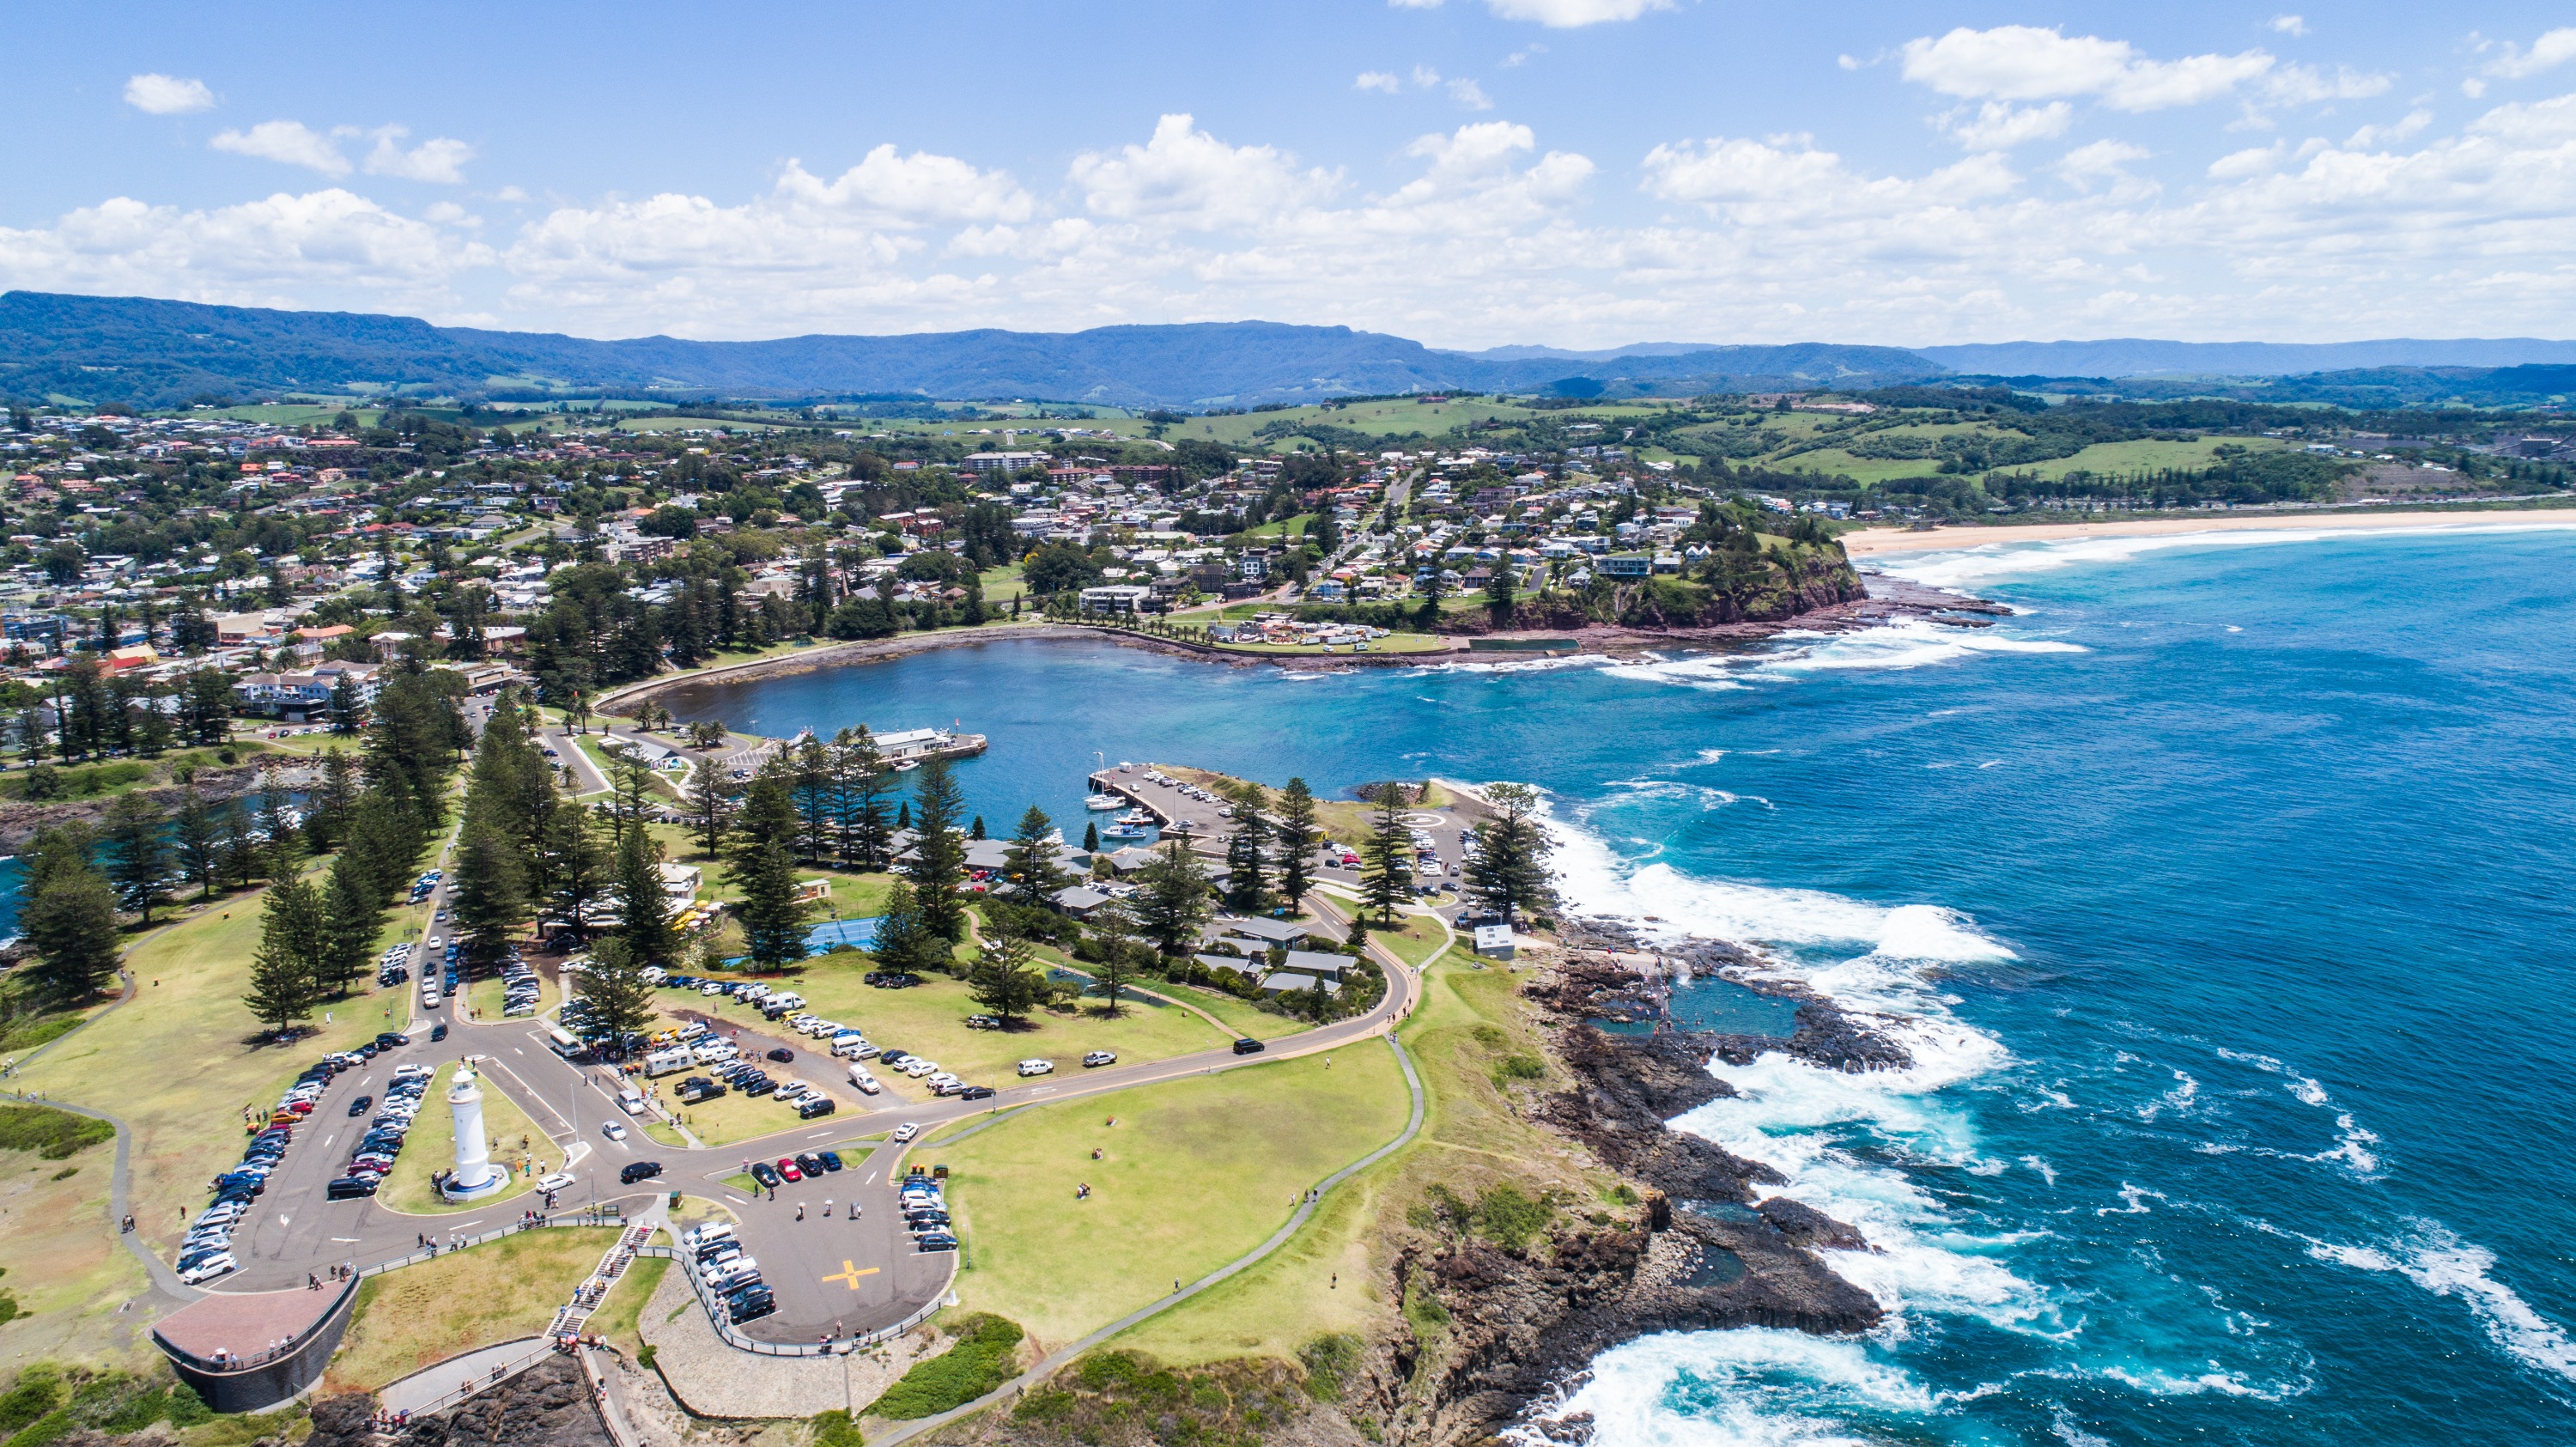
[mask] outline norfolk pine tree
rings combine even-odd
[[[1377,807],[1371,819],[1371,833],[1363,843],[1363,897],[1367,907],[1376,912],[1381,925],[1393,922],[1397,907],[1412,893],[1413,861],[1410,833],[1404,822],[1404,787],[1398,783],[1386,783],[1374,789],[1372,796]]]
[[[1293,912],[1300,910],[1302,898],[1312,884],[1313,857],[1320,842],[1314,799],[1303,777],[1292,777],[1279,795],[1274,834],[1279,875],[1278,892],[1282,902]]]
[[[913,883],[924,923],[942,939],[953,943],[965,937],[965,906],[956,889],[964,876],[964,844],[955,831],[963,802],[947,758],[933,753],[921,764],[915,786],[916,801],[914,856],[904,871]]]

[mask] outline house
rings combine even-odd
[[[1263,965],[1258,959],[1245,959],[1213,954],[1198,954],[1193,957],[1198,964],[1212,972],[1227,972],[1249,979],[1256,978]]]
[[[1477,954],[1507,961],[1515,959],[1515,935],[1508,924],[1479,924],[1474,928],[1473,949]]]
[[[1149,587],[1129,585],[1107,585],[1080,590],[1080,607],[1086,612],[1130,614],[1142,611],[1144,603],[1151,597],[1152,591]]]
[[[328,711],[337,685],[345,678],[351,685],[361,710],[372,703],[379,690],[374,666],[327,663],[309,672],[248,674],[234,684],[233,694],[245,710],[298,723]]]
[[[1319,989],[1327,996],[1338,995],[1339,983],[1318,976],[1295,974],[1282,970],[1263,977],[1259,983],[1264,992],[1275,994]]]
[[[703,880],[702,870],[695,866],[667,863],[657,866],[666,897],[673,908],[684,906],[695,899]]]
[[[1336,981],[1353,965],[1350,956],[1309,951],[1289,950],[1278,968],[1287,973],[1310,975]]]
[[[332,625],[325,627],[309,627],[296,629],[294,651],[299,657],[312,658],[322,655],[331,643],[356,634],[356,629],[348,625]]]
[[[1314,928],[1313,922],[1305,919],[1288,921],[1265,917],[1251,917],[1239,919],[1224,919],[1211,929],[1220,929],[1264,941],[1266,947],[1286,947],[1304,939]]]
[[[1611,578],[1643,578],[1651,575],[1653,560],[1648,554],[1613,554],[1598,559],[1597,568],[1601,576]]]
[[[126,669],[149,666],[158,662],[160,657],[151,645],[146,643],[112,649],[105,654],[103,661],[110,672],[122,671]]]
[[[1078,920],[1087,920],[1093,912],[1110,900],[1111,896],[1083,886],[1071,886],[1058,890],[1052,897],[1054,903],[1067,914]]]
[[[831,881],[827,878],[818,878],[799,882],[797,886],[796,897],[800,902],[822,901],[828,899],[831,891]]]

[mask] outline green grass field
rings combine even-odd
[[[861,977],[871,966],[864,955],[818,956],[788,978],[813,1013],[862,1031],[876,1045],[924,1055],[971,1083],[1000,1087],[1015,1083],[1015,1062],[1036,1056],[1053,1059],[1060,1070],[1078,1070],[1081,1055],[1101,1048],[1118,1053],[1124,1062],[1156,1059],[1224,1046],[1228,1038],[1188,1011],[1132,1000],[1112,1019],[1088,1004],[1071,1016],[1042,1011],[1030,1019],[1028,1028],[1009,1032],[969,1029],[964,1017],[981,1012],[962,981],[934,977],[908,990],[881,990],[865,986]],[[663,992],[664,1005],[695,1009],[745,1028],[787,1037],[801,1055],[812,1042],[762,1018],[755,1009],[726,998]],[[916,1082],[892,1070],[871,1065],[896,1099],[927,1098],[927,1092]]]
[[[1409,1099],[1390,1051],[1373,1041],[1332,1054],[1224,1072],[1021,1113],[970,1138],[920,1154],[951,1167],[950,1194],[968,1249],[956,1290],[968,1309],[996,1312],[1022,1323],[1043,1346],[1058,1345],[1168,1293],[1173,1279],[1191,1280],[1253,1248],[1287,1219],[1301,1191],[1392,1138],[1404,1125]],[[1094,1188],[1089,1200],[1073,1199],[1077,1182]]]
[[[485,1133],[493,1164],[511,1170],[511,1182],[501,1193],[461,1205],[442,1200],[431,1183],[432,1172],[452,1166],[456,1132],[444,1098],[456,1071],[451,1067],[440,1070],[426,1095],[399,1158],[379,1188],[376,1204],[389,1210],[422,1215],[437,1215],[476,1210],[528,1193],[539,1176],[520,1167],[531,1157],[559,1166],[563,1152],[537,1127],[492,1075],[485,1076],[482,1085]],[[518,1145],[523,1138],[532,1144],[527,1152]]]
[[[510,1023],[510,1017],[504,1016],[506,982],[496,975],[483,979],[463,982],[465,1001],[477,1013],[475,1018],[481,1025],[496,1025]],[[552,976],[538,971],[539,997],[538,1013],[542,1014],[555,1008],[561,1001],[561,989]]]
[[[1566,1143],[1515,1116],[1495,1075],[1500,1060],[1536,1052],[1531,1007],[1516,994],[1520,978],[1507,969],[1476,969],[1443,961],[1425,973],[1425,1000],[1401,1032],[1426,1087],[1424,1130],[1414,1143],[1339,1187],[1298,1236],[1267,1260],[1171,1311],[1155,1316],[1118,1341],[1180,1365],[1249,1355],[1287,1358],[1320,1332],[1398,1329],[1395,1303],[1380,1297],[1372,1286],[1411,1230],[1405,1216],[1435,1182],[1470,1198],[1491,1182],[1509,1182],[1528,1192],[1552,1190],[1570,1202],[1598,1201],[1609,1178],[1590,1175]],[[1544,1079],[1510,1089],[1523,1092],[1557,1088]]]
[[[326,1391],[373,1390],[463,1351],[545,1331],[555,1309],[568,1299],[617,1238],[615,1228],[564,1228],[525,1232],[365,1280],[344,1338],[326,1374]],[[632,1310],[625,1326],[632,1333]]]
[[[160,1250],[176,1243],[186,1220],[206,1203],[205,1183],[236,1160],[245,1134],[241,1112],[247,1104],[265,1113],[298,1072],[328,1052],[355,1047],[381,1030],[404,1026],[411,1014],[407,987],[327,1003],[310,1021],[319,1030],[291,1045],[255,1044],[262,1028],[240,1003],[264,896],[256,892],[227,900],[138,938],[126,957],[139,985],[136,1000],[105,1014],[22,1069],[14,1084],[24,1090],[115,1112],[133,1126],[130,1208],[148,1245]],[[149,1069],[153,1062],[185,1062],[185,1069]]]
[[[35,1150],[0,1150],[0,1287],[16,1299],[18,1314],[1,1339],[21,1359],[55,1355],[78,1359],[108,1354],[110,1338],[122,1335],[116,1309],[146,1286],[140,1266],[120,1245],[109,1212],[114,1153],[112,1139],[93,1143],[59,1159],[46,1159]]]

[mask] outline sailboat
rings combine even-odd
[[[1117,796],[1105,793],[1092,793],[1086,797],[1084,802],[1087,810],[1095,812],[1104,812],[1117,810],[1124,806],[1125,801]]]

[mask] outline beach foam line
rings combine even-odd
[[[1587,1412],[1593,1421],[1592,1441],[1607,1447],[1871,1447],[1880,1434],[1853,1432],[1852,1419],[1922,1418],[1939,1410],[1945,1400],[1901,1368],[1873,1359],[1863,1341],[1817,1337],[1782,1328],[1748,1327],[1730,1330],[1663,1334],[1637,1339],[1602,1355],[1583,1384],[1547,1415],[1550,1420]],[[1507,1434],[1528,1447],[1548,1447],[1549,1437],[1526,1425]]]
[[[2524,523],[2394,526],[2365,529],[2290,525],[2135,534],[2101,534],[2050,539],[1997,539],[1962,548],[1883,556],[1877,565],[1884,574],[1931,587],[1955,590],[2087,564],[2117,564],[2156,552],[2178,549],[2256,547],[2357,538],[2491,536],[2533,531],[2576,531],[2576,516]]]

